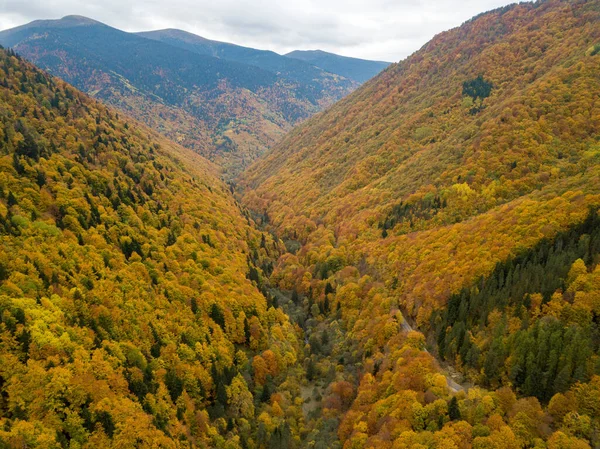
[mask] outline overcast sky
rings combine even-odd
[[[166,28],[180,28],[208,38],[284,53],[296,49],[321,49],[348,56],[391,61],[395,62],[404,58],[419,48],[439,32],[458,26],[466,20],[479,13],[515,2],[502,0],[111,0],[0,0],[0,29],[6,29],[37,19],[50,19],[72,14],[84,15],[126,31],[139,31]]]

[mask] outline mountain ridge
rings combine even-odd
[[[312,52],[291,52],[284,55],[268,50],[259,50],[234,44],[207,39],[186,31],[175,29],[165,29],[146,32],[140,32],[136,34],[149,38],[158,40],[196,52],[255,65],[293,77],[292,68],[302,73],[307,72],[304,76],[316,76],[315,68],[362,83],[374,76],[390,64],[386,62],[376,61],[345,57],[320,51],[319,56],[323,55],[328,62],[337,58],[346,64],[325,64],[329,67],[322,67],[311,57],[303,54]],[[302,65],[302,63],[309,64],[312,68]],[[343,70],[335,70],[339,67]]]
[[[38,21],[14,29],[0,32],[0,44],[11,47],[45,69],[98,98],[134,116],[173,140],[193,149],[222,166],[227,176],[231,177],[270,146],[295,123],[306,118],[356,87],[356,83],[305,64],[300,66],[309,68],[309,77],[300,75],[295,80],[256,66],[202,54],[130,33],[126,33],[98,22],[68,16],[57,21]]]
[[[364,83],[375,76],[390,65],[391,63],[383,61],[367,60],[359,58],[343,56],[321,50],[295,50],[284,55],[287,57],[308,62],[323,69],[355,80]]]
[[[100,22],[85,16],[73,14],[64,16],[58,19],[39,19],[10,29],[15,30],[25,29],[33,27],[45,26],[62,27],[60,26],[87,25],[96,25],[100,24],[105,25]]]

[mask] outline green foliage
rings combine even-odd
[[[394,230],[398,225],[399,233],[406,233],[415,229],[420,221],[430,221],[439,211],[447,206],[447,200],[439,198],[439,195],[427,195],[419,201],[412,203],[407,203],[401,202],[393,206],[391,211],[387,215],[384,220],[379,222],[379,226],[382,230],[382,236],[387,238],[388,230]]]
[[[542,309],[557,294],[572,300],[573,293],[568,292],[568,277],[573,265],[578,259],[589,265],[594,266],[600,262],[600,219],[594,209],[583,222],[549,240],[545,240],[514,258],[498,264],[489,277],[480,279],[474,286],[450,297],[447,308],[432,315],[431,322],[436,334],[440,356],[453,361],[459,357],[468,368],[484,372],[483,384],[497,386],[505,379],[523,393],[547,401],[557,392],[565,392],[573,383],[589,380],[594,373],[600,374],[600,366],[587,367],[590,361],[600,356],[597,349],[600,345],[598,324],[589,312],[575,310],[562,316],[538,319]],[[539,299],[532,301],[533,294],[538,294]]]
[[[460,420],[461,418],[460,409],[459,411],[458,402],[456,396],[453,396],[450,400],[448,406],[448,413],[449,419],[453,421]]]
[[[474,100],[480,99],[484,99],[490,96],[493,87],[492,83],[485,80],[481,74],[477,78],[467,81],[463,82],[463,87],[462,94],[470,97]]]

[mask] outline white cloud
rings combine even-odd
[[[5,29],[37,19],[57,18],[71,14],[83,15],[127,31],[138,31],[162,28],[180,28],[208,38],[284,53],[296,49],[321,49],[349,56],[394,61],[402,59],[419,48],[436,34],[459,25],[476,14],[515,2],[504,0],[298,0],[293,1],[271,0],[20,0],[0,0],[0,29]]]

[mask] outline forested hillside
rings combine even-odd
[[[240,206],[212,163],[43,72],[9,50],[0,54],[0,448],[197,448],[252,449],[304,448],[587,449],[600,446],[600,24],[600,0],[546,0],[510,6],[483,14],[435,38],[408,59],[394,65],[331,108],[300,125],[238,180]],[[243,112],[258,98],[261,112],[281,79],[259,66],[241,72],[224,59],[121,32],[79,16],[20,28],[12,33],[37,60],[61,68],[61,76],[81,80],[95,96],[120,99],[115,102],[173,138],[201,124],[187,119],[205,106],[219,112],[231,97]],[[166,99],[182,101],[166,121]],[[121,45],[123,60],[111,52],[111,45]],[[168,66],[153,63],[156,52]]]
[[[329,105],[358,86],[357,82],[329,73],[305,63],[276,55],[278,59],[291,63],[285,73],[264,64],[252,64],[242,58],[231,60],[196,51],[121,31],[84,17],[68,16],[58,20],[41,20],[0,33],[0,44],[10,47],[37,65],[96,98],[116,107],[147,124],[172,140],[196,151],[221,166],[229,177],[237,173],[282,137],[293,125]]]
[[[0,303],[0,448],[151,448],[228,447],[292,447],[304,422],[292,379],[303,374],[298,334],[283,312],[261,293],[262,268],[278,252],[274,240],[253,229],[208,161],[162,138],[133,120],[125,118],[4,50],[0,50]]]
[[[557,235],[551,240],[546,239],[515,257],[499,263],[490,275],[449,298],[447,308],[436,312],[432,317],[432,325],[435,329],[440,357],[451,360],[464,367],[474,380],[481,384],[495,387],[509,382],[520,392],[547,401],[556,393],[566,391],[571,384],[590,380],[590,374],[600,372],[600,329],[597,321],[600,305],[600,223],[597,211],[593,209],[584,221]]]
[[[257,220],[283,238],[288,251],[274,268],[272,282],[315,305],[313,313],[326,327],[336,322],[363,369],[355,396],[345,406],[324,401],[324,412],[341,419],[338,435],[344,447],[454,447],[501,448],[544,447],[598,447],[599,409],[598,270],[599,257],[600,153],[600,1],[548,0],[509,6],[476,17],[460,27],[441,34],[404,61],[394,65],[349,96],[297,128],[241,177],[242,201],[254,211]],[[425,347],[478,387],[450,396],[446,383]],[[349,380],[347,358],[341,358],[337,381]],[[402,316],[424,333],[409,332]]]

